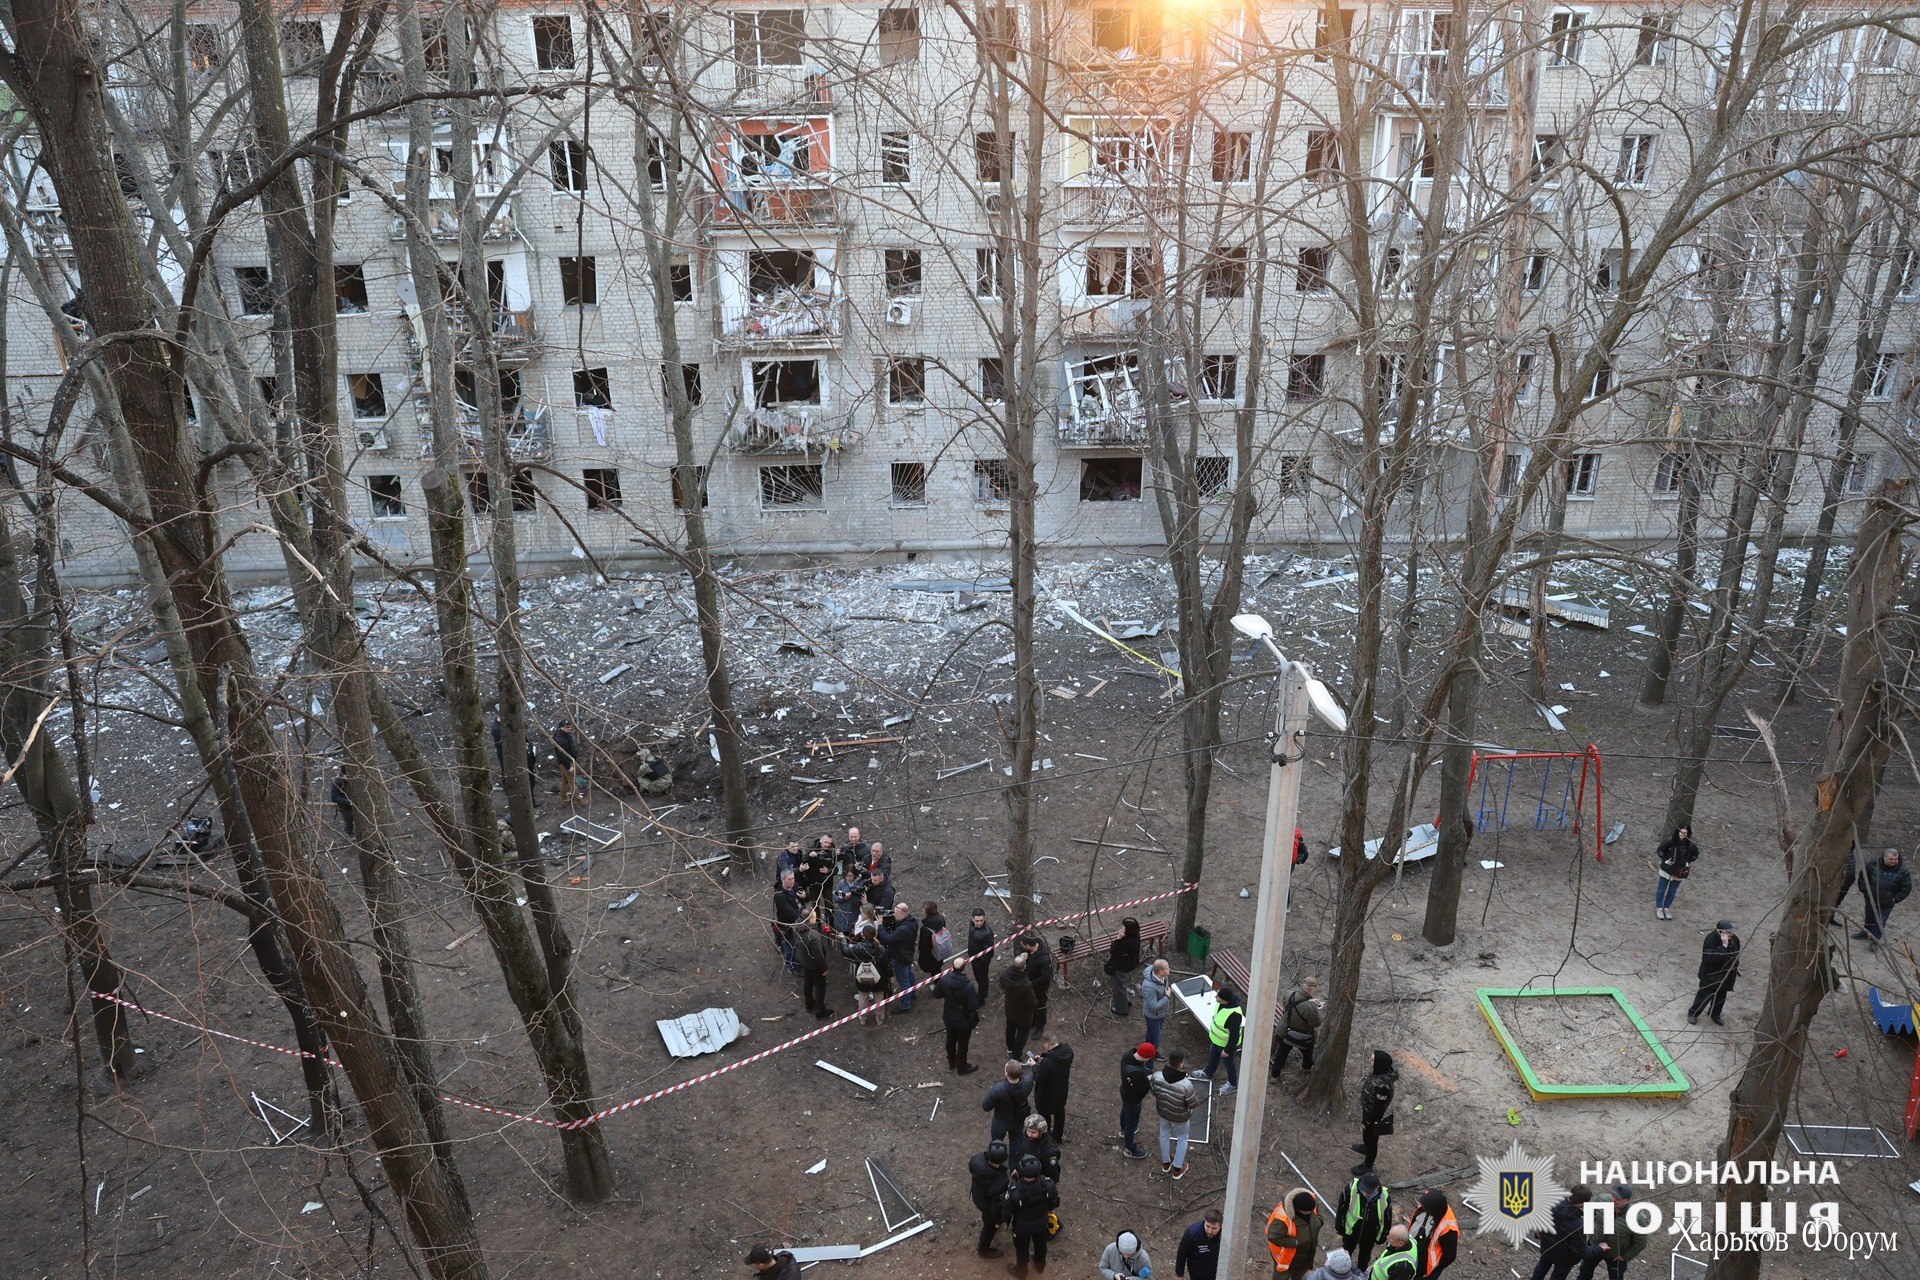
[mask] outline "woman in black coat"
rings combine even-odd
[[[1110,1009],[1117,1016],[1127,1016],[1131,1007],[1131,989],[1134,973],[1138,968],[1142,957],[1142,946],[1139,921],[1133,917],[1122,920],[1122,932],[1110,945],[1105,970],[1109,976],[1112,989]]]
[[[1670,838],[1659,846],[1656,891],[1656,919],[1672,920],[1671,908],[1681,883],[1689,876],[1691,866],[1700,856],[1700,849],[1690,836],[1690,827],[1680,826]]]
[[[917,945],[917,958],[920,969],[930,976],[939,973],[945,965],[945,959],[938,955],[935,948],[935,935],[946,929],[946,922],[935,901],[927,900],[923,905],[923,913]]]

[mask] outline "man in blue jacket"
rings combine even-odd
[[[1218,1248],[1223,1221],[1223,1212],[1217,1208],[1208,1211],[1202,1220],[1189,1226],[1180,1240],[1175,1260],[1175,1277],[1191,1276],[1192,1280],[1215,1280],[1219,1258]]]

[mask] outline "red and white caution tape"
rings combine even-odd
[[[558,1130],[576,1130],[699,1085],[770,1058],[859,1020],[874,1009],[881,1008],[935,983],[942,974],[935,974],[874,1004],[830,1022],[783,1043],[689,1079],[574,1120],[559,1121],[498,1108],[446,1094],[439,1095],[444,1102],[478,1112]],[[1179,896],[1198,887],[1190,883],[1162,893],[1037,922],[997,941],[991,951],[1008,945],[1025,932],[1059,925]],[[303,1051],[245,1038],[153,1011],[113,995],[97,995],[125,1007],[205,1034],[295,1057],[315,1056]],[[330,1058],[324,1059],[337,1068],[338,1062]]]
[[[187,1021],[140,1005],[110,993],[90,992],[89,998],[107,1001],[144,1015],[197,1031],[203,1034],[297,1058],[317,1058],[338,1069],[341,1065],[336,1059],[315,1054],[296,1048],[290,1048],[252,1039]]]

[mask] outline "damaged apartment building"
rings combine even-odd
[[[1005,545],[1009,476],[1004,416],[1032,407],[1040,539],[1047,547],[1141,549],[1162,542],[1154,432],[1169,419],[1204,499],[1222,506],[1244,477],[1257,505],[1255,542],[1339,549],[1359,533],[1364,451],[1411,438],[1392,538],[1455,530],[1473,476],[1509,492],[1557,404],[1581,402],[1570,449],[1527,516],[1581,539],[1650,542],[1673,536],[1683,490],[1729,504],[1742,450],[1780,447],[1774,351],[1810,174],[1783,161],[1816,137],[1912,115],[1918,57],[1897,25],[1839,25],[1810,44],[1727,149],[1759,151],[1783,176],[1690,228],[1643,287],[1630,269],[1710,134],[1731,44],[1729,9],[1613,4],[1539,8],[1532,31],[1511,10],[1434,8],[1256,3],[715,3],[637,11],[512,2],[472,11],[477,124],[470,163],[457,164],[444,104],[434,105],[432,237],[448,263],[472,219],[484,222],[486,329],[459,299],[418,297],[395,207],[410,144],[400,108],[355,123],[334,240],[341,405],[356,523],[395,562],[423,563],[429,550],[419,482],[438,430],[457,434],[470,504],[514,509],[523,564],[539,569],[642,556],[679,537],[678,503],[701,502],[721,554],[821,557],[994,554]],[[1912,416],[1913,309],[1920,291],[1909,209],[1887,209],[1835,274],[1832,345],[1793,441],[1792,531],[1861,496],[1898,462]],[[187,5],[185,123],[162,13],[134,4],[103,22],[134,208],[192,234],[218,194],[244,188],[264,162],[225,105],[243,86],[231,7]],[[61,213],[28,135],[8,160],[9,248],[43,265],[45,289],[8,274],[6,398],[24,422],[42,419],[64,371],[58,325],[85,333],[83,291],[63,253]],[[195,305],[218,309],[264,412],[275,413],[289,380],[274,270],[257,206],[226,218]],[[285,8],[279,40],[297,134],[310,123],[338,13]],[[106,580],[130,572],[125,536],[72,496],[64,545],[70,575]],[[685,211],[667,249],[679,368],[666,367],[647,251],[652,213],[670,192]],[[432,421],[423,310],[445,306],[455,334],[456,422]],[[491,345],[515,474],[489,476],[477,445],[481,343]],[[1644,296],[1637,316],[1583,387],[1564,366],[1628,283]],[[386,29],[354,61],[357,109],[396,100],[400,50]],[[237,568],[279,569],[230,463]],[[677,473],[665,381],[678,378],[695,410],[697,473]],[[423,8],[429,77],[447,83],[451,9]],[[1422,297],[1421,245],[1455,255],[1444,285]],[[176,243],[156,232],[156,288],[179,289]],[[1486,351],[1516,351],[1509,378],[1494,378]],[[1000,340],[1008,315],[1031,320],[1017,343]]]

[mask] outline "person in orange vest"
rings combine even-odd
[[[1290,1190],[1274,1208],[1268,1220],[1266,1236],[1274,1262],[1272,1280],[1302,1280],[1313,1269],[1321,1220],[1318,1203],[1313,1193],[1302,1187]]]
[[[1460,1235],[1459,1225],[1445,1193],[1436,1187],[1422,1193],[1416,1211],[1408,1223],[1409,1236],[1417,1251],[1421,1280],[1436,1280],[1456,1258]]]

